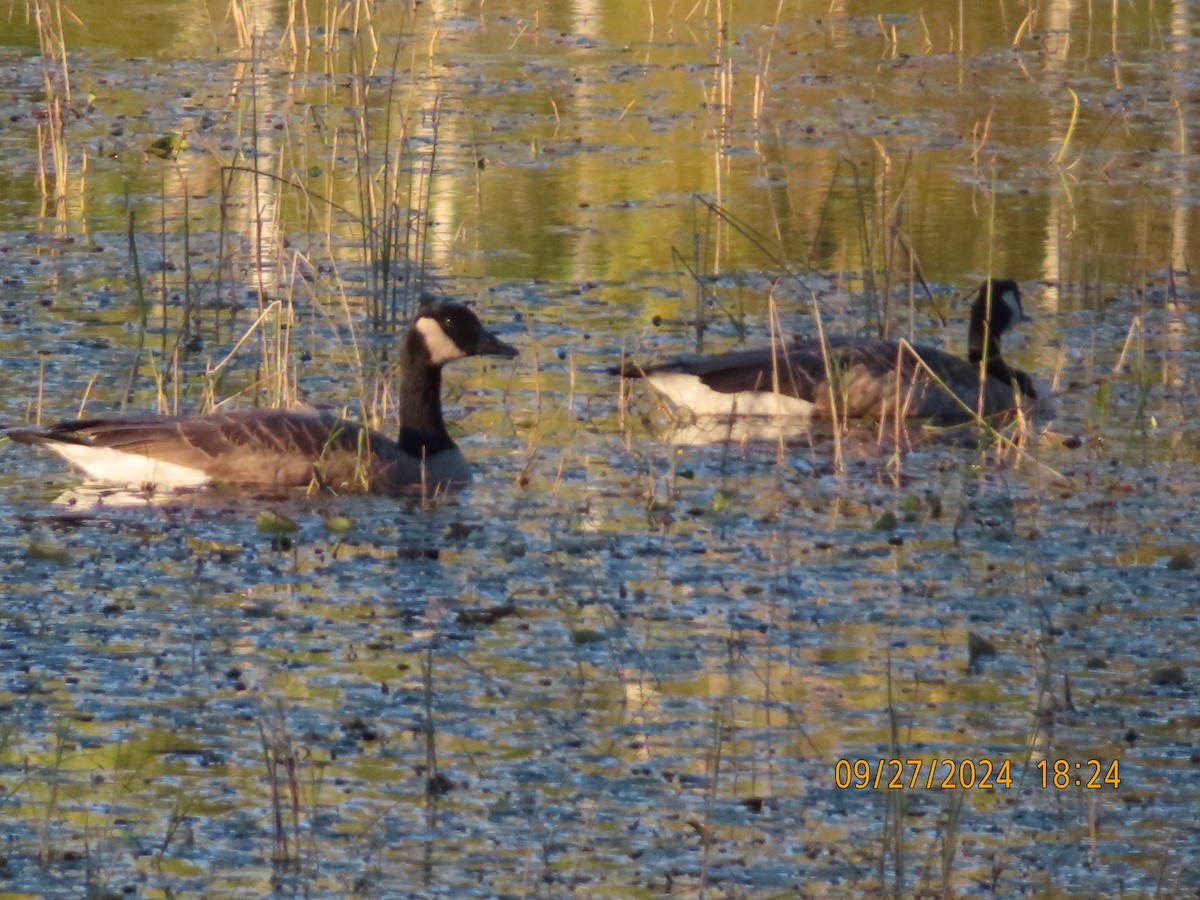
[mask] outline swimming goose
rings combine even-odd
[[[356,423],[329,414],[271,409],[245,409],[201,415],[97,418],[57,423],[46,428],[7,428],[7,435],[17,443],[46,445],[97,481],[163,490],[219,483],[281,487],[317,485],[342,490],[394,494],[422,484],[428,487],[469,482],[471,468],[448,433],[442,415],[440,390],[443,365],[466,356],[515,357],[518,351],[489,332],[470,309],[456,302],[438,301],[422,305],[402,343],[400,401],[401,425],[398,442]]]
[[[832,402],[840,417],[852,418],[894,416],[952,421],[967,420],[975,409],[988,416],[1034,406],[1039,396],[1031,376],[1006,364],[1001,355],[1000,337],[1007,329],[1025,319],[1018,285],[1013,280],[991,280],[981,285],[970,311],[968,356],[965,360],[939,349],[890,340],[835,337],[827,339],[828,365],[819,340],[797,338],[773,347],[679,360],[645,367],[628,362],[617,371],[623,378],[643,378],[677,407],[698,417],[741,417],[772,416],[829,419]],[[981,386],[980,363],[986,360]]]

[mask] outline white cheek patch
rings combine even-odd
[[[1016,293],[1011,290],[1007,290],[1001,295],[1001,299],[1010,313],[1012,323],[1015,324],[1025,320],[1023,309]]]
[[[434,365],[442,365],[451,361],[463,358],[467,355],[453,339],[449,337],[437,320],[423,315],[415,321],[414,328],[421,336],[430,355],[431,361]]]
[[[93,479],[111,484],[137,486],[152,485],[159,490],[201,487],[211,482],[213,478],[203,471],[138,455],[105,448],[69,443],[47,442],[47,446]]]

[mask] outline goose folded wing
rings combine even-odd
[[[306,485],[315,478],[323,483],[344,484],[369,476],[371,469],[389,455],[386,441],[359,425],[329,415],[273,410],[244,410],[227,413],[187,417],[154,416],[83,420],[60,423],[41,432],[43,441],[75,443],[140,456],[205,473],[214,481],[247,484]]]
[[[722,394],[737,394],[749,392],[778,392],[811,402],[814,395],[813,361],[804,355],[798,357],[778,347],[746,350],[682,361],[649,371],[677,372],[692,375],[709,388]]]

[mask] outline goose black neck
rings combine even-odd
[[[970,362],[977,364],[985,358],[989,361],[1001,359],[1000,338],[1000,329],[995,326],[1000,318],[996,313],[994,305],[1002,302],[998,296],[993,295],[989,302],[981,290],[980,295],[972,307],[968,331],[968,353]]]
[[[1019,392],[1030,399],[1037,399],[1037,393],[1032,377],[1027,373],[1019,369],[1009,366],[1001,357],[998,342],[989,340],[989,351],[986,357],[986,377],[995,378],[1007,385],[1014,385]],[[969,352],[969,358],[972,364],[977,365],[983,360],[983,354],[973,346]]]
[[[986,343],[986,354],[984,350],[984,341],[981,327],[979,335],[972,331],[968,352],[968,358],[970,362],[977,365],[986,359],[990,371],[994,361],[1004,367],[1001,353],[1000,342],[994,334],[989,334]]]
[[[1022,395],[1036,400],[1037,394],[1033,380],[1028,374],[1021,370],[1009,366],[1002,357],[999,337],[989,329],[986,340],[986,354],[983,349],[985,344],[984,335],[985,329],[982,320],[977,322],[973,317],[969,338],[968,360],[976,367],[986,359],[986,377],[995,378],[1007,385],[1015,385]]]
[[[431,363],[427,349],[417,332],[410,332],[406,338],[402,355],[402,372],[400,392],[400,407],[401,423],[399,443],[405,452],[417,458],[427,458],[455,446],[446,428],[441,407],[441,367]]]
[[[1033,380],[1027,373],[1011,367],[1003,360],[1000,343],[1000,335],[1011,324],[1013,314],[1003,298],[1010,292],[1019,297],[1019,289],[1014,281],[998,281],[983,285],[972,307],[968,333],[968,360],[976,366],[985,361],[986,378],[995,378],[1007,385],[1014,386],[1021,394],[1036,400],[1037,394]]]
[[[975,365],[986,358],[990,371],[992,359],[1003,365],[1001,361],[1000,335],[1012,324],[1014,316],[1006,298],[1010,293],[1019,299],[1019,287],[1012,281],[990,281],[981,286],[971,309],[968,331],[969,360]]]

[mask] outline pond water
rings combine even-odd
[[[0,21],[0,422],[13,423],[105,412],[315,401],[394,429],[392,345],[422,289],[466,298],[521,357],[454,364],[445,404],[478,477],[470,489],[441,500],[204,494],[128,504],[55,501],[81,481],[48,455],[5,442],[0,449],[0,892],[13,896],[343,895],[820,896],[1194,896],[1200,889],[1200,753],[1196,339],[1197,25],[1187,4],[997,4],[557,3],[146,4],[118,16],[95,0],[60,7],[31,0]],[[1054,385],[1058,415],[1048,429],[951,439],[859,433],[794,441],[679,442],[669,410],[637,386],[624,394],[607,370],[626,355],[645,360],[766,342],[773,329],[884,332],[963,349],[967,295],[989,273],[1021,280],[1031,321],[1004,345],[1009,357]],[[282,536],[259,518],[267,509],[298,526]]]

